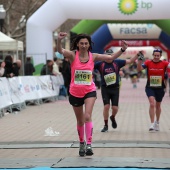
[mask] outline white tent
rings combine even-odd
[[[14,51],[18,52],[19,51],[23,51],[23,43],[22,41],[18,41],[9,37],[1,32],[0,33],[0,51]]]

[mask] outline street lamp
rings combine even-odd
[[[6,16],[6,11],[3,6],[4,5],[0,5],[0,30],[2,33],[4,20]]]

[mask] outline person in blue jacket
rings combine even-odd
[[[111,101],[112,109],[112,114],[110,117],[111,122],[112,124],[112,128],[117,128],[117,123],[115,119],[115,117],[118,111],[119,96],[120,78],[119,72],[121,68],[125,66],[126,64],[130,64],[132,63],[142,55],[143,58],[142,52],[138,52],[135,56],[129,59],[122,59],[108,60],[96,62],[94,68],[95,69],[99,70],[99,71],[101,75],[101,91],[104,107],[103,112],[104,122],[104,126],[101,132],[107,132],[108,130],[108,122],[110,105],[110,101]],[[112,49],[109,49],[104,52],[107,54],[111,54],[113,53]]]

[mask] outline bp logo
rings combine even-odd
[[[138,5],[137,0],[120,0],[118,4],[118,9],[119,7],[120,12],[126,15],[130,15],[136,12],[138,7]]]

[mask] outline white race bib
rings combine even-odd
[[[74,76],[75,78],[74,83],[78,85],[91,85],[92,77],[92,71],[86,70],[75,70],[75,75]]]
[[[105,81],[107,86],[110,85],[117,83],[116,82],[116,76],[115,72],[113,73],[111,73],[104,76]]]
[[[162,76],[150,76],[150,86],[153,87],[158,87],[162,86]]]

